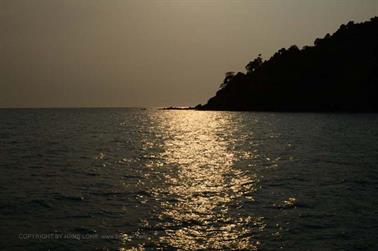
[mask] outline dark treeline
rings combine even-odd
[[[328,34],[322,39],[316,39],[313,46],[306,46],[301,49],[294,45],[287,49],[281,49],[268,60],[264,61],[260,55],[246,66],[247,73],[238,73],[228,72],[216,95],[209,100],[206,105],[198,105],[196,109],[207,110],[254,110],[287,111],[378,111],[378,17],[374,17],[370,21],[356,24],[352,22],[342,26],[332,35]]]

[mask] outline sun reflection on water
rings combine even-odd
[[[241,209],[246,203],[253,203],[253,193],[257,187],[257,177],[233,166],[238,157],[235,151],[230,148],[231,140],[235,138],[234,132],[237,128],[226,114],[222,116],[218,113],[189,111],[183,114],[170,111],[161,119],[158,127],[165,136],[158,156],[147,163],[149,168],[159,169],[158,173],[162,175],[162,182],[156,183],[149,188],[155,200],[159,202],[158,209],[154,211],[154,215],[152,220],[145,222],[145,226],[155,225],[151,228],[158,229],[159,233],[152,245],[160,247],[191,249],[236,249],[255,250],[261,245],[254,235],[264,228],[263,219]]]
[[[168,126],[167,130],[172,136],[165,142],[163,156],[166,166],[177,166],[176,172],[165,175],[166,187],[160,191],[155,191],[155,194],[166,193],[171,200],[162,200],[161,205],[161,210],[159,217],[165,230],[165,235],[160,237],[160,241],[170,246],[193,249],[220,249],[224,248],[243,249],[256,249],[259,242],[253,238],[253,226],[263,227],[262,219],[257,217],[238,215],[231,215],[230,208],[241,206],[239,202],[247,200],[253,203],[253,198],[249,196],[256,186],[256,178],[245,174],[240,170],[235,169],[232,165],[235,158],[234,154],[227,149],[228,142],[224,139],[232,132],[227,119],[212,116],[207,113],[192,112],[184,117],[165,120]]]

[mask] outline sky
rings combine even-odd
[[[138,107],[193,106],[199,103],[205,103],[216,91],[224,78],[224,73],[230,71],[244,71],[244,66],[261,53],[266,60],[279,49],[295,44],[300,47],[313,44],[314,39],[335,32],[340,25],[349,21],[362,22],[378,15],[378,0],[372,0],[103,0],[0,0],[0,107]]]

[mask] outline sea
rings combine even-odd
[[[142,109],[136,108],[87,109],[0,109],[0,249],[13,251],[22,250],[222,250],[378,250],[378,114],[238,112]]]

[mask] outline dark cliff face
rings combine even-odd
[[[260,110],[285,111],[378,111],[378,16],[367,22],[356,24],[352,22],[342,26],[332,35],[327,34],[324,38],[315,40],[314,46],[306,46],[299,50],[295,45],[287,49],[281,49],[268,60],[263,61],[260,56],[246,65],[247,73],[227,74],[224,82],[214,97],[210,98],[207,104],[197,106],[196,109],[211,110]]]

